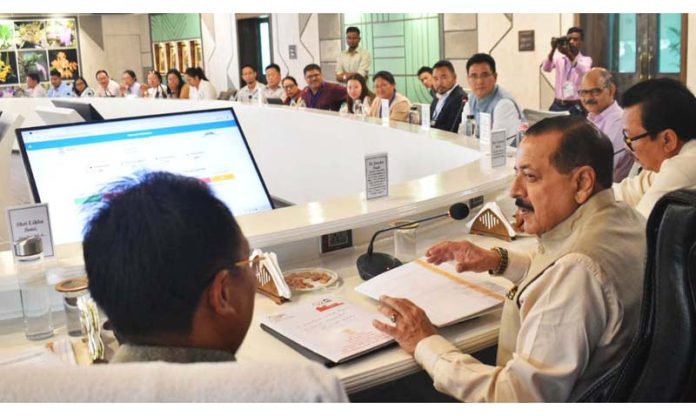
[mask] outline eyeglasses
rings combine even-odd
[[[477,74],[472,74],[468,75],[468,78],[475,81],[476,80],[480,80],[478,79],[484,80],[493,76],[493,74],[491,73],[489,73],[485,72],[487,73]]]
[[[309,80],[310,79],[314,79],[320,77],[321,77],[322,74],[320,73],[317,73],[313,74],[308,74],[304,77]]]
[[[652,133],[650,132],[646,132],[639,135],[633,137],[629,137],[626,130],[625,129],[621,132],[623,133],[623,138],[624,142],[628,148],[632,151],[634,151],[633,144],[636,141],[652,135]]]
[[[598,96],[606,87],[600,87],[602,88],[582,89],[578,90],[578,92],[579,96],[584,97],[582,96],[590,95],[594,97]]]

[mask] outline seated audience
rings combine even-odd
[[[167,97],[177,99],[189,99],[189,85],[185,83],[181,74],[176,68],[171,68],[167,73]]]
[[[369,111],[371,103],[375,96],[368,88],[366,80],[361,74],[354,74],[348,77],[346,86],[347,92],[347,96],[346,100],[342,105],[340,111],[342,113],[346,113],[355,114],[356,104],[357,102],[360,109],[360,115],[365,114]]]
[[[613,178],[614,182],[619,182],[628,176],[634,161],[633,155],[626,147],[623,140],[623,110],[615,100],[616,86],[610,72],[603,68],[593,68],[584,75],[578,93],[584,106],[588,113],[587,118],[608,136],[614,147],[614,173]]]
[[[193,100],[213,100],[217,99],[217,93],[213,85],[208,80],[202,68],[198,67],[190,67],[185,70],[186,78],[186,84],[189,85],[189,92],[188,99]]]
[[[457,75],[451,62],[446,60],[441,60],[434,65],[433,70],[433,75],[434,85],[436,86],[437,94],[430,107],[431,119],[431,127],[438,129],[453,132],[457,132],[462,119],[462,112],[468,96],[457,82]]]
[[[83,251],[91,296],[108,316],[121,343],[111,363],[162,361],[174,363],[231,362],[245,337],[252,319],[257,281],[249,258],[249,245],[231,212],[206,184],[197,179],[164,172],[154,172],[110,186],[109,199],[96,209],[86,228]],[[299,377],[309,390],[324,394],[316,377],[300,378],[309,374],[308,366],[300,364],[297,368]],[[264,397],[264,390],[259,388],[259,397]]]
[[[25,96],[35,98],[40,98],[46,96],[46,91],[40,83],[40,78],[38,73],[28,73],[26,76],[26,83]]]
[[[508,145],[515,139],[521,123],[525,120],[521,111],[513,96],[497,84],[497,77],[495,60],[490,55],[483,53],[478,53],[469,58],[466,65],[469,85],[472,91],[464,108],[463,117],[474,114],[477,127],[477,137],[479,137],[480,126],[479,117],[480,113],[487,113],[491,115],[492,130],[505,129]]]
[[[436,90],[434,86],[434,82],[432,73],[433,69],[427,66],[423,66],[417,71],[417,75],[421,83],[428,91],[432,99],[435,99],[436,95]]]
[[[285,94],[282,86],[281,85],[281,72],[280,67],[276,64],[272,63],[265,68],[265,72],[266,80],[267,84],[264,90],[264,96],[266,100],[269,98],[275,98],[279,99],[284,100]]]
[[[111,79],[107,71],[103,69],[101,69],[96,72],[95,77],[98,83],[97,91],[96,92],[96,96],[101,97],[116,97],[120,96],[120,87],[119,83]]]
[[[120,87],[120,96],[129,98],[138,97],[142,97],[141,84],[137,80],[137,76],[133,70],[128,69],[123,72]]]
[[[625,204],[616,201],[612,192],[613,150],[610,140],[582,116],[565,116],[544,119],[530,128],[520,145],[510,194],[516,201],[524,232],[538,236],[538,245],[534,253],[517,253],[498,247],[488,250],[466,241],[438,243],[427,251],[428,261],[436,264],[455,260],[457,271],[488,272],[506,277],[515,284],[507,295],[502,313],[496,365],[485,365],[470,355],[461,352],[437,332],[423,311],[406,299],[383,297],[379,308],[395,325],[374,321],[374,326],[393,337],[432,377],[436,389],[465,402],[527,402],[536,401],[559,402],[577,399],[595,381],[621,361],[638,325],[643,283],[645,252],[645,219]]]
[[[236,101],[244,103],[258,103],[260,99],[262,103],[265,102],[264,93],[265,86],[261,83],[257,81],[257,71],[254,66],[247,64],[242,66],[241,72],[242,78],[246,84],[246,85],[241,88],[237,94]]]
[[[305,105],[302,99],[302,92],[299,88],[296,80],[294,77],[287,75],[282,81],[283,88],[285,92],[285,97],[283,101],[285,105],[300,107]]]
[[[387,71],[379,71],[373,77],[374,86],[376,95],[369,112],[369,116],[382,118],[382,109],[381,100],[385,99],[389,101],[389,120],[396,121],[408,122],[408,115],[411,105],[410,101],[404,96],[400,94],[396,91],[396,82],[392,74]]]
[[[166,88],[162,84],[162,79],[160,71],[149,71],[147,78],[147,86],[143,86],[144,92],[143,96],[153,99],[167,99],[167,92]]]
[[[541,63],[542,71],[549,72],[555,68],[555,98],[549,109],[551,111],[568,111],[572,114],[584,115],[584,111],[580,104],[580,98],[577,93],[580,88],[581,78],[592,68],[592,57],[584,56],[580,51],[585,31],[578,27],[570,27],[567,32],[566,41],[562,42],[557,38],[551,38],[551,49],[548,55]]]
[[[54,69],[50,71],[50,86],[47,92],[47,97],[55,98],[60,97],[66,97],[73,96],[72,89],[62,80],[60,72]]]
[[[96,95],[95,91],[90,87],[89,87],[87,82],[82,76],[78,76],[73,83],[73,92],[74,96],[79,97],[92,97]]]
[[[307,107],[311,108],[334,111],[339,111],[342,104],[345,100],[347,95],[346,87],[338,84],[324,81],[320,66],[313,64],[308,64],[303,71],[307,84],[302,93],[302,99]]]
[[[656,202],[666,193],[680,189],[692,189],[696,187],[696,131],[696,96],[679,81],[664,78],[644,81],[629,88],[621,97],[624,107],[623,122],[624,128],[623,132],[626,145],[644,169],[639,175],[625,179],[620,183],[613,185],[617,199],[622,200],[648,218]]]

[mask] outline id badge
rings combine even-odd
[[[574,86],[572,82],[570,81],[565,81],[563,85],[563,98],[566,99],[571,98],[575,95]]]

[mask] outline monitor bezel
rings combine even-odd
[[[91,103],[83,101],[79,101],[79,99],[71,98],[66,98],[62,99],[50,99],[53,105],[58,108],[67,108],[75,110],[86,122],[99,121],[104,121],[104,117],[99,112]],[[81,107],[86,108],[89,112],[89,116],[90,120],[85,119],[84,115],[79,111],[78,111],[76,107]],[[95,114],[99,119],[94,118]]]
[[[173,116],[196,114],[216,112],[230,110],[238,128],[244,144],[250,157],[255,170],[259,178],[268,202],[273,211],[275,207],[264,179],[259,169],[258,165],[249,145],[238,117],[232,107],[221,107],[208,109],[179,112],[154,114],[141,116],[127,117],[72,123],[19,128],[15,130],[26,173],[31,189],[33,198],[35,203],[42,203],[26,148],[23,135],[25,132],[29,132],[80,125],[90,125],[135,120],[141,120],[151,118]],[[233,215],[238,215],[233,212]],[[232,211],[232,208],[228,207]]]

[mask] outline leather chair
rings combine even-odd
[[[696,400],[696,191],[675,191],[663,197],[654,207],[647,224],[647,254],[641,315],[638,330],[622,362],[592,386],[578,401],[605,402],[668,402]]]

